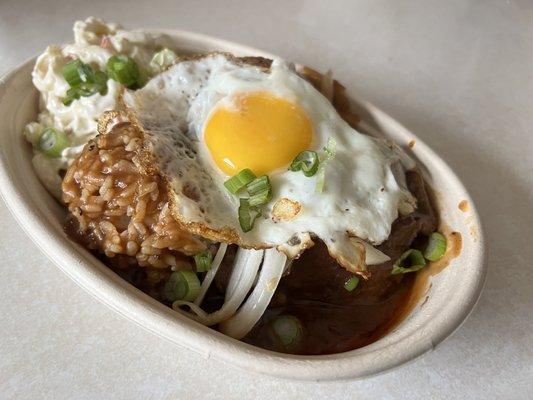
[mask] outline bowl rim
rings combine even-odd
[[[258,348],[228,337],[217,331],[205,327],[166,307],[127,283],[107,268],[102,269],[95,262],[96,258],[80,246],[69,242],[47,223],[47,218],[35,205],[35,199],[30,198],[14,180],[15,174],[0,147],[0,193],[12,214],[26,233],[37,245],[62,271],[87,292],[121,315],[147,330],[179,346],[188,348],[207,358],[213,358],[251,372],[291,379],[319,381],[359,379],[385,372],[415,359],[432,349],[458,329],[475,307],[481,293],[486,277],[486,254],[484,237],[479,216],[471,197],[450,167],[419,138],[387,114],[366,101],[350,96],[351,100],[375,118],[393,127],[397,133],[415,140],[419,149],[432,159],[432,167],[439,168],[470,206],[469,214],[478,236],[477,245],[473,252],[476,272],[461,306],[426,330],[415,333],[401,341],[401,352],[389,351],[396,342],[383,347],[376,346],[381,340],[362,348],[343,353],[318,356],[303,356],[278,353]],[[224,49],[231,49],[242,54],[257,55],[271,58],[276,56],[247,46],[197,33],[170,29],[138,29],[142,31],[167,34],[192,46],[206,46]],[[22,71],[35,63],[36,55],[13,69],[0,78],[0,106],[7,93],[6,86]]]

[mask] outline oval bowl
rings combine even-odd
[[[444,161],[419,139],[391,117],[365,101],[351,97],[354,108],[362,115],[365,128],[383,133],[405,148],[413,139],[416,143],[412,153],[424,167],[426,177],[433,187],[438,189],[438,206],[443,222],[462,235],[462,251],[442,272],[432,277],[429,290],[401,323],[379,340],[365,347],[339,354],[316,356],[287,355],[261,349],[233,339],[193,321],[163,305],[124,281],[82,247],[69,240],[62,228],[65,211],[41,185],[32,169],[30,148],[21,134],[24,124],[35,119],[38,111],[38,93],[32,84],[30,73],[36,60],[35,56],[0,79],[0,191],[7,205],[22,228],[49,258],[66,274],[90,294],[120,314],[155,334],[205,357],[212,357],[239,368],[267,375],[291,379],[320,381],[362,378],[385,371],[414,359],[433,348],[456,330],[472,310],[481,292],[486,275],[484,242],[479,218],[471,198],[460,181]],[[239,56],[252,55],[273,58],[271,54],[230,42],[194,33],[174,30],[146,30],[170,35],[183,52],[227,51]],[[469,204],[468,212],[459,211],[458,205],[463,200]]]

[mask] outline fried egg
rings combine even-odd
[[[142,159],[147,168],[157,170],[167,183],[173,216],[189,230],[214,241],[233,243],[249,248],[276,248],[291,257],[296,257],[313,243],[313,237],[321,238],[331,255],[348,270],[365,275],[365,243],[378,244],[388,239],[392,224],[399,214],[408,214],[416,208],[415,200],[406,187],[404,172],[401,162],[403,156],[394,145],[357,132],[340,117],[330,102],[308,82],[297,74],[292,66],[276,59],[269,67],[223,54],[212,54],[206,56],[182,60],[152,79],[138,91],[126,91],[123,97],[128,117],[146,137]],[[227,191],[223,184],[228,178],[248,167],[257,175],[268,174],[274,197],[264,208],[251,231],[243,233],[238,220],[239,197]],[[287,170],[292,161],[302,150],[313,150],[322,156],[324,147],[333,140],[336,145],[335,156],[324,165],[324,190],[316,191],[318,175],[307,177],[301,172]]]

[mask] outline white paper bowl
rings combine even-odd
[[[23,229],[59,268],[89,293],[116,311],[148,330],[180,346],[246,370],[279,377],[306,380],[335,380],[366,377],[387,370],[411,360],[432,349],[460,326],[474,306],[480,294],[486,273],[484,243],[478,216],[472,200],[459,180],[446,164],[426,145],[389,116],[364,101],[352,99],[364,116],[366,122],[378,128],[400,145],[406,146],[411,140],[415,140],[414,154],[427,170],[430,183],[437,188],[441,217],[450,228],[461,233],[463,242],[461,254],[445,269],[434,277],[425,304],[421,302],[399,326],[378,341],[366,347],[340,354],[321,356],[304,356],[286,355],[260,349],[233,339],[190,320],[159,303],[127,283],[84,249],[70,241],[63,231],[64,210],[45,190],[32,170],[30,149],[20,133],[26,123],[35,119],[37,112],[37,93],[32,84],[30,74],[35,61],[34,57],[0,79],[0,188],[3,198]],[[272,56],[261,51],[205,36],[181,31],[163,31],[175,38],[177,47],[190,52],[227,51],[239,55],[253,55]],[[457,204],[465,199],[469,205],[468,213],[460,211]]]

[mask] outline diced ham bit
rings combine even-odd
[[[109,36],[103,36],[101,41],[100,46],[101,47],[105,49],[111,49],[112,47],[111,40],[110,42]]]

